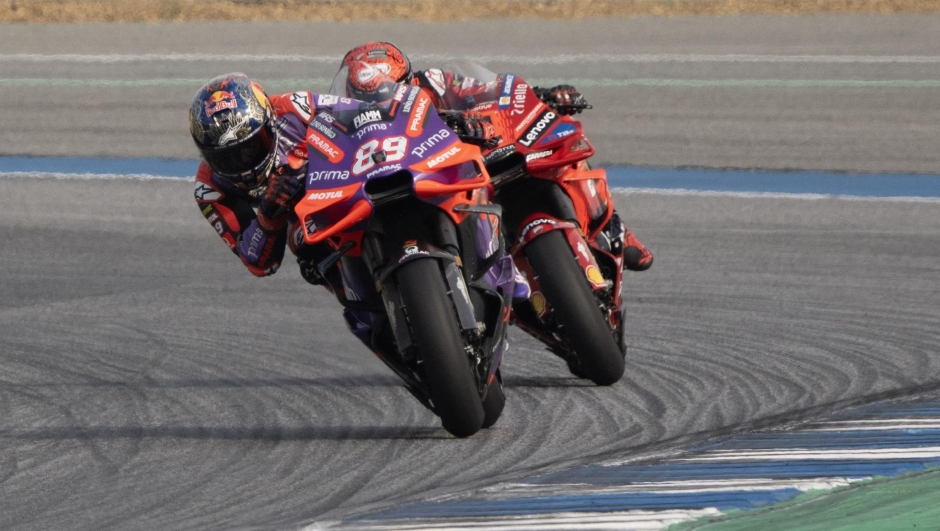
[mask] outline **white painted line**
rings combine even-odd
[[[715,516],[721,514],[715,507],[696,510],[638,511],[579,513],[567,513],[494,517],[466,518],[391,520],[381,521],[357,521],[347,525],[332,523],[313,524],[303,531],[316,531],[328,529],[355,529],[365,531],[377,530],[394,531],[411,531],[435,529],[454,531],[476,531],[483,530],[506,531],[554,530],[589,531],[662,530],[676,523],[706,516]]]
[[[411,54],[412,61],[425,62],[442,62],[460,58],[483,63],[500,63],[530,65],[551,64],[618,63],[810,63],[833,64],[940,64],[940,56],[902,55],[790,55],[768,54],[595,54],[517,55],[492,55],[458,56],[442,54]],[[198,53],[138,54],[41,54],[21,53],[17,54],[0,54],[0,62],[22,62],[45,63],[51,62],[94,63],[193,62],[277,62],[331,64],[339,65],[343,55],[265,54],[220,54]]]
[[[747,461],[777,461],[781,462],[807,460],[882,460],[905,459],[927,459],[940,458],[940,446],[933,447],[895,448],[857,450],[844,449],[822,450],[806,450],[802,449],[784,450],[773,450],[733,451],[718,450],[699,456],[675,459],[681,462]]]
[[[838,421],[820,422],[800,431],[810,431],[814,432],[825,431],[879,431],[902,430],[906,431],[915,430],[933,430],[940,429],[940,419],[885,419],[881,420],[858,420]]]
[[[58,173],[36,172],[0,172],[0,178],[30,178],[53,179],[96,180],[122,179],[137,180],[164,180],[187,181],[194,181],[195,177],[180,177],[144,174],[108,174],[86,173]]]
[[[511,484],[494,486],[482,490],[487,494],[487,498],[509,499],[522,497],[564,495],[600,495],[634,493],[677,494],[742,491],[769,491],[787,489],[796,489],[801,491],[818,490],[826,490],[847,485],[865,478],[820,477],[819,478],[799,479],[740,478],[713,480],[698,480],[655,482],[640,482],[621,485],[603,486],[588,484],[553,484],[549,485],[531,484]],[[446,501],[453,498],[443,498],[435,501]]]
[[[752,199],[787,199],[810,200],[834,200],[886,202],[940,203],[940,197],[876,197],[826,194],[763,192],[739,192],[704,190],[676,189],[644,188],[621,187],[611,186],[612,191],[632,194],[719,197],[743,198]]]

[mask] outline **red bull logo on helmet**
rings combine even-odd
[[[232,92],[219,90],[213,93],[205,104],[205,111],[207,118],[221,111],[233,109],[237,108],[237,100]]]

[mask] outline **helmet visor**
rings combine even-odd
[[[266,124],[252,135],[236,143],[218,147],[200,147],[200,151],[208,164],[217,174],[225,176],[237,176],[256,169],[269,161],[275,150],[276,137],[270,124]]]

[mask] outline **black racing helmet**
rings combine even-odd
[[[261,86],[253,82],[243,73],[231,73],[212,79],[198,91],[194,97],[190,113],[190,130],[197,147],[205,160],[214,173],[243,189],[250,190],[262,185],[276,162],[278,137],[273,109]]]

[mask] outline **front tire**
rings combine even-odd
[[[413,340],[419,358],[423,363],[423,375],[429,388],[435,412],[440,416],[444,429],[457,437],[467,437],[479,431],[483,425],[485,416],[484,408],[479,395],[470,360],[465,350],[454,308],[449,296],[437,261],[432,259],[417,259],[402,265],[396,273],[403,306],[409,321]]]
[[[525,249],[526,256],[567,342],[580,363],[580,373],[598,385],[612,385],[622,377],[625,367],[624,353],[620,349],[599,307],[598,302],[562,231],[554,230],[539,236],[530,242]],[[574,375],[582,376],[573,370]]]
[[[492,427],[500,417],[505,405],[505,397],[502,385],[502,379],[498,368],[497,370],[496,377],[491,385],[487,388],[487,393],[482,403],[485,415],[482,426],[483,430]]]

